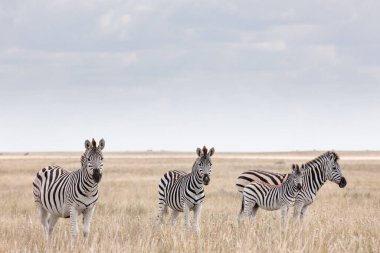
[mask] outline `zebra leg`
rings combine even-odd
[[[87,209],[86,209],[84,213],[83,214],[83,233],[85,238],[87,238],[89,234],[90,230],[91,219],[95,208],[95,206],[92,207]]]
[[[76,237],[77,236],[79,231],[77,222],[78,212],[74,207],[71,207],[70,210],[70,214],[71,228],[71,232],[72,238]]]
[[[304,205],[301,211],[301,216],[300,217],[302,222],[304,219],[304,218],[306,215],[307,210],[309,205],[305,205],[305,207]]]
[[[54,227],[59,218],[59,217],[54,215],[50,215],[50,217],[48,219],[48,225],[49,227],[48,232],[48,236],[50,237],[52,233]]]
[[[285,223],[285,219],[287,216],[287,215],[289,208],[286,204],[285,206],[281,207],[281,221],[283,225]]]
[[[252,219],[254,219],[256,215],[257,211],[259,208],[259,207],[257,204],[253,207],[251,215]]]
[[[185,224],[185,228],[186,232],[189,231],[189,208],[187,204],[185,202],[184,204],[184,208],[183,206],[184,214]]]
[[[298,220],[298,218],[302,208],[303,208],[303,204],[301,205],[297,205],[297,203],[294,207],[294,210],[293,219],[296,223]]]
[[[159,204],[159,209],[158,214],[156,218],[156,224],[162,224],[163,222],[163,215],[167,213],[168,212],[167,208],[168,210],[167,206],[164,201],[160,199]]]
[[[41,206],[39,206],[40,210],[40,215],[41,223],[45,232],[45,233],[48,237],[49,224],[48,226],[48,217],[49,215],[47,211]]]
[[[254,200],[246,198],[245,196],[244,199],[244,210],[243,212],[245,217],[249,217],[249,221],[252,222],[253,222],[254,218],[255,217],[250,214],[253,214],[253,210],[256,204],[254,201]]]
[[[194,206],[194,229],[199,235],[200,231],[199,221],[201,210],[201,204]]]
[[[171,218],[172,223],[172,227],[175,228],[177,224],[177,218],[179,214],[179,213],[178,211],[173,209],[173,210]]]
[[[304,203],[302,199],[298,198],[296,198],[294,205],[294,209],[293,220],[296,221],[297,221],[302,208],[304,205]]]

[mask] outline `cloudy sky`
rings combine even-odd
[[[199,1],[55,0],[44,1],[0,0],[0,151],[59,151],[82,150],[84,140],[93,137],[106,139],[106,150],[169,150],[192,151],[200,145],[214,146],[217,151],[275,151],[325,149],[346,150],[380,149],[380,28],[378,20],[380,1],[231,1],[227,0]]]

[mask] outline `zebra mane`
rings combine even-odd
[[[328,153],[332,156],[335,162],[336,162],[340,159],[339,158],[338,154],[334,151],[328,151],[330,152],[326,152]]]
[[[207,146],[203,146],[202,152],[203,150],[203,156],[206,156],[208,151],[209,150],[205,147]]]
[[[81,167],[83,168],[84,167],[85,159],[86,159],[84,155],[82,155],[81,158]]]
[[[323,158],[332,158],[336,163],[339,159],[339,156],[335,153],[337,152],[332,151],[328,151],[326,152],[314,159],[305,163],[304,166],[307,167],[305,166],[310,166],[312,164],[320,162]]]
[[[95,140],[93,137],[92,142],[92,147],[93,149],[96,148],[96,144],[97,145]]]

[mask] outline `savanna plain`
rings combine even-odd
[[[46,241],[32,194],[32,181],[37,171],[47,165],[56,164],[71,170],[79,169],[81,153],[0,153],[0,252],[380,252],[380,152],[336,152],[341,156],[340,165],[348,183],[343,190],[329,180],[318,193],[317,200],[310,206],[306,219],[301,223],[292,222],[292,209],[289,214],[287,224],[280,226],[280,211],[270,211],[259,210],[253,223],[238,226],[237,217],[241,202],[241,198],[234,186],[235,180],[241,172],[251,169],[258,169],[285,173],[290,172],[292,163],[302,164],[316,157],[325,151],[316,152],[262,153],[217,153],[212,157],[213,169],[210,183],[206,188],[206,196],[201,215],[201,232],[199,236],[192,232],[184,233],[183,214],[180,215],[177,229],[171,228],[170,215],[165,217],[165,224],[154,228],[154,220],[157,213],[158,201],[158,186],[161,176],[168,170],[179,169],[189,172],[196,157],[196,153],[147,152],[104,153],[104,173],[99,189],[100,197],[93,217],[89,241],[85,241],[81,232],[73,247],[70,244],[70,225],[68,219],[60,219],[54,229],[51,241]]]

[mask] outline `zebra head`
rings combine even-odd
[[[340,166],[338,162],[339,158],[337,154],[335,152],[331,151],[330,151],[328,152],[327,153],[327,168],[326,172],[327,176],[327,179],[338,184],[340,188],[344,188],[345,187],[347,183],[345,177],[343,177]]]
[[[196,168],[199,172],[199,174],[202,179],[204,184],[207,185],[209,184],[210,180],[212,165],[212,163],[210,157],[214,154],[215,150],[216,149],[212,148],[208,151],[206,147],[204,146],[202,150],[199,148],[197,148],[196,152],[198,156],[198,157],[195,163],[196,167]]]
[[[297,190],[301,190],[303,185],[303,166],[302,164],[302,169],[299,168],[299,165],[295,164],[293,164],[292,167],[292,173],[294,185],[296,186]]]
[[[86,150],[84,154],[82,156],[82,167],[86,169],[88,174],[91,179],[97,183],[99,183],[101,179],[103,170],[103,158],[102,151],[105,147],[105,143],[104,139],[99,140],[99,145],[97,146],[96,142],[93,138],[91,143],[88,139],[85,142],[85,146]]]

